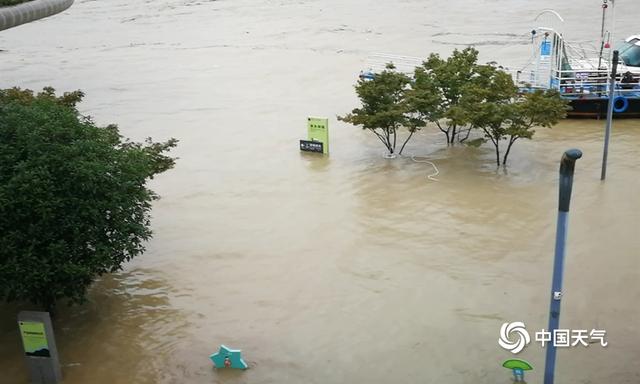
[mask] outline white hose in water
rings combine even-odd
[[[430,161],[425,159],[423,160],[418,160],[415,158],[426,158],[426,156],[421,156],[411,155],[411,160],[417,163],[425,163],[429,164],[434,168],[435,172],[431,174],[427,175],[427,179],[431,180],[432,181],[437,181],[439,180],[434,177],[439,174],[439,170],[438,169],[434,163]]]
[[[431,174],[427,175],[427,179],[431,180],[432,181],[440,181],[434,177],[439,174],[439,171],[437,167],[434,163],[430,161],[425,159],[423,160],[418,160],[415,158],[425,158],[428,156],[424,156],[410,155],[411,160],[417,163],[425,163],[429,164],[434,168],[435,172]],[[383,153],[383,158],[388,159],[393,159],[397,157],[397,155],[395,154]],[[406,157],[407,156],[399,155],[402,157]]]

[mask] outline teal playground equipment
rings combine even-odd
[[[210,359],[211,359],[216,368],[232,368],[246,370],[248,367],[247,363],[242,359],[241,350],[230,349],[224,345],[221,345],[218,352],[210,355]]]

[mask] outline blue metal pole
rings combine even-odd
[[[550,309],[548,330],[552,336],[552,342],[547,344],[545,365],[544,384],[553,384],[554,380],[556,353],[556,348],[553,342],[553,333],[559,326],[562,291],[562,284],[568,221],[568,216],[571,196],[575,163],[576,160],[582,157],[582,152],[577,149],[570,149],[565,152],[561,160],[560,171],[559,196],[559,210],[558,214],[554,262],[550,303]]]
[[[615,85],[617,73],[617,68],[619,57],[619,53],[616,49],[613,53],[612,67],[610,80],[609,87],[609,96],[607,114],[607,119],[605,131],[604,146],[602,163],[601,174],[601,180],[605,180],[606,176],[608,152],[611,130],[612,126],[613,112],[615,93]]]

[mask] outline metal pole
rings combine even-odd
[[[601,70],[602,55],[605,42],[604,43],[604,38],[605,34],[604,33],[606,14],[606,10],[608,6],[607,4],[607,0],[604,0],[602,6],[602,15],[601,36],[601,44],[600,48],[599,57],[598,70]]]
[[[609,84],[609,95],[606,126],[605,132],[604,147],[602,163],[601,174],[601,180],[605,180],[606,176],[606,172],[608,153],[608,149],[612,125],[615,89],[615,85],[617,73],[617,69],[619,53],[616,49],[613,53],[613,59],[612,63],[611,76]]]
[[[582,157],[582,152],[577,149],[569,149],[563,154],[560,167],[559,192],[559,209],[557,223],[557,227],[552,285],[550,305],[550,309],[548,330],[552,336],[554,341],[553,332],[559,328],[560,308],[562,293],[562,284],[565,253],[565,245],[567,233],[568,216],[572,189],[574,169],[576,160]],[[547,344],[545,365],[544,384],[553,384],[554,380],[556,353],[556,347],[554,342]]]
[[[609,33],[608,39],[610,44],[610,53],[609,57],[611,57],[612,51],[615,47],[615,37],[614,37],[616,25],[616,13],[615,0],[610,0],[611,6],[611,29]]]

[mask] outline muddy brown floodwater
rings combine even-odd
[[[406,159],[384,160],[380,142],[360,130],[336,121],[335,116],[356,107],[353,85],[367,55],[375,51],[418,56],[475,43],[484,61],[522,62],[529,56],[528,34],[537,11],[554,7],[565,16],[568,39],[598,39],[600,0],[542,1],[506,0],[395,1],[173,0],[79,0],[67,13],[0,33],[0,85],[87,91],[83,111],[102,124],[117,122],[128,137],[180,138],[177,167],[151,183],[162,197],[153,210],[154,237],[146,254],[127,264],[123,272],[102,278],[91,290],[87,305],[62,309],[55,323],[66,384],[178,383],[509,383],[509,373],[499,365],[511,355],[497,346],[499,327],[505,321],[524,321],[531,330],[546,328],[556,218],[558,163],[564,149],[580,147],[585,155],[577,164],[569,234],[562,327],[576,329],[606,328],[609,344],[559,350],[557,383],[640,383],[640,119],[614,122],[607,182],[599,182],[604,122],[592,120],[565,121],[550,130],[539,129],[534,140],[515,145],[507,172],[495,170],[491,147],[446,149],[442,135],[426,128],[405,151],[430,157],[441,171],[436,182],[426,179],[432,168]],[[27,383],[14,316],[22,306],[0,306],[0,383]],[[304,136],[307,115],[331,117],[331,156],[322,157],[298,153],[297,140]],[[222,343],[243,349],[252,368],[245,372],[216,372],[207,357]],[[617,36],[639,33],[640,3],[621,0],[618,5]],[[520,355],[535,365],[528,382],[542,383],[544,349],[532,344]]]

